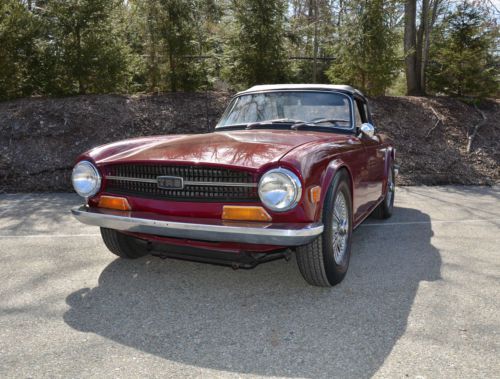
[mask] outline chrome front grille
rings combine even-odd
[[[104,168],[104,175],[106,179],[106,191],[110,193],[152,198],[180,201],[198,201],[245,202],[258,200],[257,184],[252,173],[231,169],[195,166],[177,166],[138,164],[125,164],[121,165],[109,165]],[[183,189],[169,189],[159,188],[157,179],[160,175],[183,178]]]

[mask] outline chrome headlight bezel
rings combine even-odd
[[[77,163],[74,167],[72,173],[72,184],[74,189],[80,197],[88,198],[94,195],[99,192],[101,185],[102,179],[100,174],[96,166],[88,161],[84,160]],[[77,175],[85,175],[86,172],[88,181],[93,181],[87,190],[85,190],[78,186],[77,180],[85,180],[85,178],[77,178]]]
[[[258,185],[258,193],[261,201],[265,207],[275,212],[284,212],[292,209],[297,205],[301,198],[302,194],[302,185],[298,176],[290,170],[283,168],[275,168],[277,169],[272,169],[264,173],[261,178]],[[281,204],[282,202],[272,204],[266,193],[264,193],[263,187],[266,183],[266,179],[268,179],[270,175],[283,179],[284,187],[288,186],[293,192],[291,196],[288,196],[288,200],[286,201],[285,205]]]

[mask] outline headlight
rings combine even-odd
[[[300,180],[293,172],[282,168],[273,169],[265,173],[260,180],[258,190],[260,199],[265,206],[274,211],[286,211],[293,208],[300,199],[302,191]]]
[[[72,183],[75,190],[80,196],[85,197],[89,197],[95,195],[99,191],[101,183],[101,177],[97,169],[93,164],[88,161],[81,161],[74,166],[72,173]]]

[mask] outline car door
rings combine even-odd
[[[360,212],[364,214],[372,209],[380,199],[382,195],[383,182],[384,178],[385,153],[385,147],[381,145],[380,140],[376,133],[373,138],[361,134],[360,139],[364,148],[364,162],[361,174],[361,182],[363,198],[361,199],[362,203],[359,208]],[[355,110],[356,126],[360,127],[362,123],[371,122],[369,110],[365,100],[362,98],[355,98]]]

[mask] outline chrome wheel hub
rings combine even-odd
[[[347,220],[343,220],[338,226],[338,231],[340,235],[344,235],[347,234],[348,226]]]
[[[332,224],[333,234],[333,247],[334,259],[337,264],[342,264],[346,254],[350,218],[346,198],[342,192],[338,192],[335,200],[333,212],[333,220]]]

